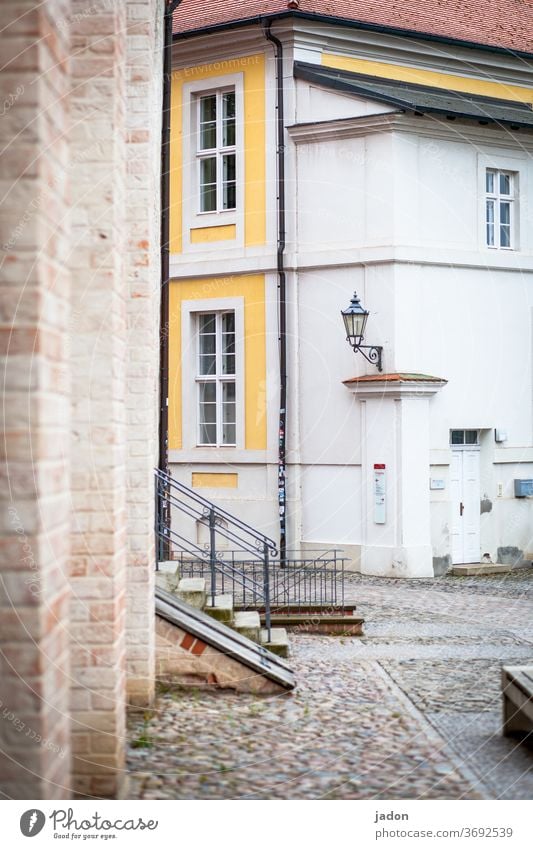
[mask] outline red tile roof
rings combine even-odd
[[[391,373],[383,374],[377,373],[353,378],[343,381],[344,385],[371,383],[415,383],[419,382],[428,383],[447,383],[447,381],[438,377],[416,373]]]
[[[339,19],[414,33],[509,49],[533,54],[533,0],[300,0],[298,14],[308,14]],[[287,0],[183,0],[174,14],[174,33],[179,34],[230,22],[290,11]]]

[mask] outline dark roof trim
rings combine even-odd
[[[510,48],[454,38],[428,33],[353,20],[332,16],[293,10],[255,16],[203,27],[181,33],[174,33],[172,40],[176,41],[194,37],[262,23],[268,21],[280,20],[290,18],[297,18],[367,31],[393,35],[400,37],[433,42],[502,54],[533,59],[533,52],[517,50]]]
[[[483,124],[492,123],[509,125],[514,128],[523,127],[533,130],[533,112],[527,104],[460,92],[446,91],[447,100],[458,101],[449,106],[438,103],[439,90],[423,85],[383,79],[296,61],[293,66],[294,77],[318,84],[331,89],[353,94],[359,94],[372,100],[394,106],[402,110],[417,114],[438,114],[456,118],[475,120]],[[375,90],[387,86],[391,87],[391,92]],[[467,109],[469,101],[472,105],[472,110]],[[435,98],[435,103],[431,103],[431,98]],[[402,97],[403,91],[407,97]]]

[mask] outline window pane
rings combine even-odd
[[[500,247],[510,247],[510,237],[511,233],[510,222],[510,202],[500,202]]]
[[[510,231],[510,227],[507,225],[500,225],[500,247],[507,248],[511,247]]]
[[[492,194],[494,193],[494,184],[495,172],[487,170],[486,173],[486,192]]]
[[[200,444],[216,444],[216,424],[204,424],[200,423],[200,434],[199,436]]]
[[[214,94],[201,97],[200,102],[200,119],[201,123],[210,122],[216,122],[216,95]]]
[[[236,207],[236,184],[235,180],[236,170],[236,159],[235,154],[231,154],[223,156],[223,209],[232,209]]]
[[[235,183],[228,183],[224,184],[223,199],[224,199],[223,208],[226,209],[236,209],[236,187]]]
[[[200,99],[200,149],[204,150],[216,147],[216,95],[209,95]]]
[[[509,174],[500,173],[499,177],[500,179],[500,194],[505,195],[511,195],[511,182]]]
[[[199,375],[203,376],[216,374],[216,359],[214,355],[200,355],[199,360]]]
[[[209,123],[201,125],[200,134],[200,150],[208,150],[216,148],[216,124]]]
[[[200,334],[199,340],[200,346],[200,355],[215,354],[216,342],[216,338],[214,334]]]
[[[222,325],[223,333],[235,333],[235,312],[229,312],[222,315]]]
[[[465,433],[465,444],[473,444],[478,445],[478,430],[466,430]]]
[[[235,444],[236,440],[236,414],[235,391],[235,383],[231,382],[224,382],[222,385],[223,393],[222,397],[223,403],[223,444]]]
[[[216,157],[201,158],[200,165],[201,184],[203,185],[216,184]]]
[[[235,401],[235,382],[223,382],[223,401],[225,405],[230,404],[234,405]],[[230,420],[234,421],[234,418]]]
[[[236,178],[236,159],[235,154],[228,154],[223,156],[223,182],[234,182]]]
[[[210,157],[200,160],[200,175],[201,211],[212,211],[216,210],[216,157]]]
[[[486,238],[488,246],[494,246],[494,222],[495,206],[495,202],[489,199],[486,203]]]
[[[200,424],[216,424],[216,404],[200,404]]]
[[[201,211],[203,212],[216,211],[216,185],[201,186]]]
[[[235,375],[235,355],[223,355],[223,373],[226,375]]]
[[[215,333],[216,329],[216,317],[215,313],[210,313],[208,314],[200,314],[199,319],[199,323],[200,333]]]
[[[222,102],[223,108],[223,140],[222,142],[225,147],[235,145],[235,92],[228,92],[223,94]]]
[[[231,312],[222,315],[222,368],[223,374],[235,374],[235,314]]]
[[[510,224],[510,202],[500,202],[500,222],[503,224]]]
[[[216,400],[216,383],[213,381],[209,382],[201,383],[199,385],[200,397],[200,401],[201,405],[205,406],[215,404]],[[209,421],[214,421],[215,419],[210,418],[202,420]]]
[[[464,435],[465,435],[463,430],[452,430],[451,435],[451,445],[460,445],[464,444]]]
[[[236,428],[235,424],[228,424],[223,426],[223,445],[236,445]]]

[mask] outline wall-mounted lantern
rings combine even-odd
[[[361,304],[359,298],[355,292],[348,308],[341,312],[345,327],[347,340],[355,352],[359,351],[369,363],[376,365],[379,371],[382,372],[382,347],[378,346],[363,345],[365,329],[369,313]]]

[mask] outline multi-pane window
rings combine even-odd
[[[221,90],[200,96],[198,100],[198,138],[197,151],[199,182],[199,212],[217,212],[236,208],[236,134],[235,89],[225,90]]]
[[[198,315],[198,362],[196,379],[198,390],[198,445],[236,445],[236,355],[235,332],[235,311],[203,313]]]
[[[452,430],[450,436],[450,442],[452,446],[463,445],[479,445],[479,434],[478,430]]]
[[[516,175],[511,172],[492,169],[486,169],[486,197],[485,202],[486,216],[485,220],[486,226],[486,245],[493,248],[512,249],[514,240],[514,208]]]

